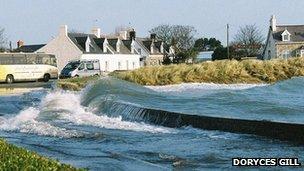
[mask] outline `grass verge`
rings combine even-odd
[[[58,87],[65,90],[79,91],[83,88],[88,84],[97,80],[101,77],[99,76],[90,76],[88,77],[80,77],[74,78],[62,79],[58,80],[57,84],[57,88]]]
[[[84,169],[78,169],[66,164],[62,164],[55,160],[49,159],[45,157],[43,157],[34,152],[29,151],[14,145],[9,144],[5,141],[1,139],[0,140],[0,170],[38,170],[53,171],[57,170],[72,171],[77,171],[86,170]]]
[[[190,65],[183,64],[152,67],[143,67],[136,70],[123,72],[115,72],[110,75],[128,81],[143,85],[163,85],[185,83],[190,83],[199,82],[228,84],[237,83],[272,83],[298,76],[304,76],[304,57],[298,57],[296,58],[289,58],[288,60],[280,59],[264,61],[258,60],[247,60],[241,61],[231,60],[223,60]]]

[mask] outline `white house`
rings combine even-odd
[[[39,53],[45,53],[54,54],[57,59],[58,69],[62,70],[65,65],[71,60],[86,59],[99,59],[101,63],[102,70],[106,71],[123,70],[130,70],[134,69],[139,68],[140,64],[140,55],[135,52],[133,45],[135,40],[122,40],[119,38],[115,38],[109,39],[101,37],[101,33],[99,28],[93,28],[91,34],[77,33],[69,33],[66,25],[60,27],[59,34],[47,44],[37,51]]]

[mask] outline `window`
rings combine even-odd
[[[87,63],[86,66],[87,70],[94,70],[94,68],[93,63]]]
[[[139,55],[141,55],[141,49],[139,47],[138,50]]]
[[[283,50],[283,58],[286,59],[290,57],[290,51],[289,50],[285,50],[284,52]]]
[[[82,62],[78,68],[78,70],[83,70],[84,68],[84,64]]]
[[[272,51],[268,50],[268,59],[271,59],[271,52]]]
[[[291,35],[285,28],[285,31],[281,34],[282,38],[282,41],[290,41],[290,35]]]
[[[133,69],[135,69],[135,62],[131,63],[133,64]]]
[[[304,50],[301,50],[300,56],[303,57],[304,57]]]
[[[118,62],[118,70],[122,69],[121,68],[121,62]]]
[[[43,60],[42,57],[36,57],[36,64],[42,64],[43,63],[42,60]]]
[[[128,71],[129,69],[129,62],[130,61],[126,60],[126,65]]]
[[[108,61],[105,61],[105,71],[108,71],[109,66]]]
[[[289,41],[289,35],[285,34],[287,35],[283,35],[283,41]]]

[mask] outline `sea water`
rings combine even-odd
[[[174,169],[189,170],[218,169],[231,169],[231,159],[235,157],[296,157],[304,162],[304,147],[287,142],[251,135],[196,129],[190,126],[178,128],[170,128],[150,123],[141,118],[141,109],[145,108],[169,111],[192,115],[200,115],[284,122],[299,123],[304,123],[304,90],[302,86],[304,82],[304,78],[295,78],[274,84],[235,84],[229,85],[198,83],[162,86],[143,87],[123,81],[111,78],[105,78],[79,92],[74,92],[55,89],[37,89],[15,94],[7,94],[0,96],[0,135],[12,143],[35,151],[49,157],[58,159],[62,162],[94,170],[170,170]]]

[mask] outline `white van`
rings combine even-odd
[[[101,74],[100,69],[100,65],[98,60],[78,60],[76,61],[70,61],[62,70],[60,74],[60,78],[80,77],[84,77],[88,76],[99,75]]]

